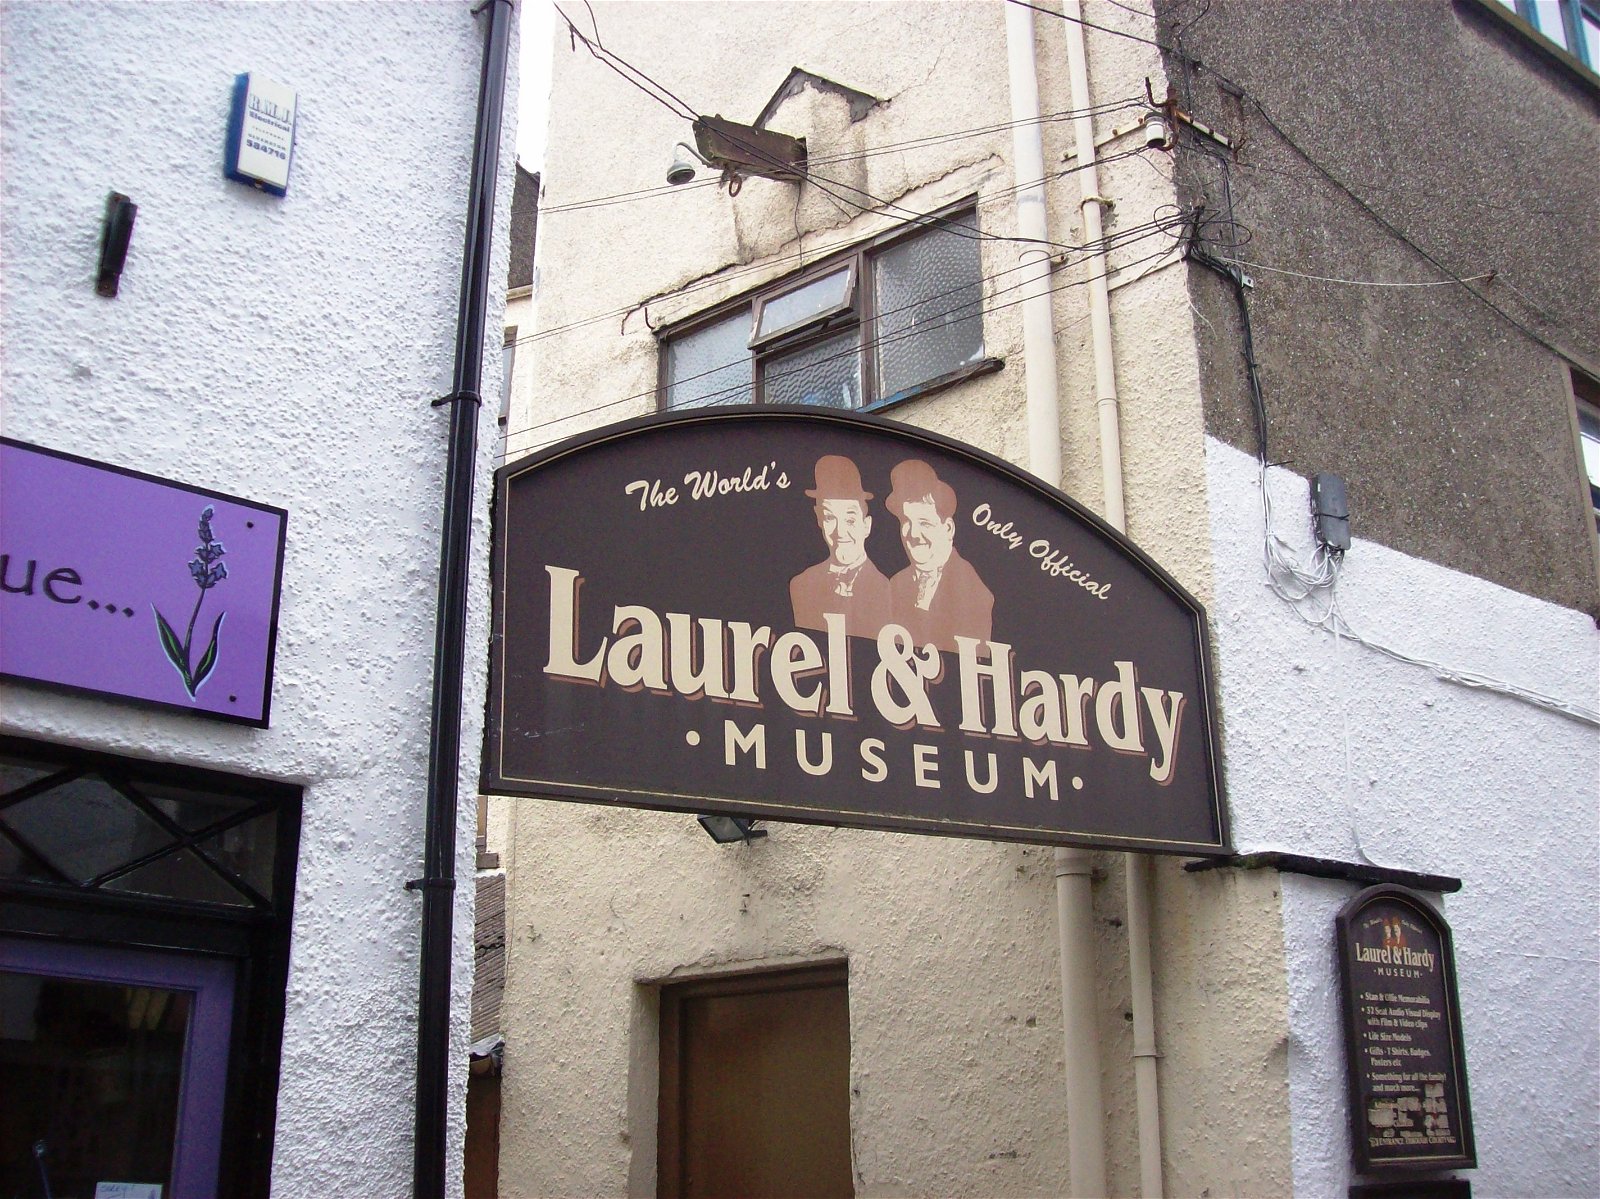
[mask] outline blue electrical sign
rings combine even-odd
[[[297,97],[292,89],[257,75],[239,74],[235,80],[228,131],[225,171],[227,177],[279,196],[286,195],[293,149]]]

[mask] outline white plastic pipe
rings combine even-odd
[[[1033,241],[1021,251],[1018,281],[1023,323],[1030,470],[1053,487],[1060,486],[1060,435],[1057,369],[1050,295],[1050,258],[1042,144],[1032,11],[1017,4],[1006,6],[1014,166],[1015,206],[1019,237]]]
[[[1014,174],[1018,235],[1035,242],[1021,253],[1022,301],[1030,470],[1053,487],[1061,483],[1058,375],[1049,289],[1050,260],[1032,11],[1017,4],[1006,6],[1011,112],[1014,123]],[[1099,1037],[1095,1015],[1095,969],[1090,858],[1082,849],[1057,849],[1055,858],[1064,1048],[1064,1078],[1067,1102],[1070,1189],[1076,1199],[1097,1199],[1105,1194],[1104,1112],[1100,1081]]]
[[[1123,490],[1119,417],[1109,305],[1108,260],[1103,248],[1102,206],[1092,117],[1087,112],[1090,102],[1081,12],[1079,0],[1064,0],[1064,25],[1070,84],[1070,104],[1080,115],[1074,118],[1077,176],[1080,182],[1084,244],[1095,248],[1090,257],[1089,302],[1100,436],[1105,518],[1120,531],[1126,530]]]
[[[1163,1194],[1162,1159],[1157,1062],[1159,1056],[1155,1031],[1150,936],[1150,858],[1144,854],[1124,854],[1130,984],[1134,1042],[1133,1048],[1142,1199],[1160,1199]]]
[[[1144,855],[1124,854],[1131,1001],[1134,1027],[1134,1062],[1142,1199],[1161,1199],[1163,1188],[1157,1061],[1159,1057],[1155,1028],[1150,942],[1150,868]],[[1106,519],[1120,531],[1126,531],[1119,412],[1109,301],[1109,260],[1102,247],[1089,257],[1089,299]],[[1102,214],[1093,122],[1087,111],[1091,103],[1080,0],[1064,0],[1063,10],[1071,105],[1079,114],[1074,123],[1085,244],[1099,248],[1103,239]]]

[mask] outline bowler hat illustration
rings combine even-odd
[[[891,492],[886,502],[888,509],[898,518],[902,516],[905,503],[931,498],[940,517],[945,520],[954,514],[956,496],[952,488],[941,479],[926,461],[911,459],[897,464],[891,471]]]
[[[825,455],[817,461],[815,469],[815,487],[804,492],[807,496],[817,500],[858,500],[865,503],[874,497],[863,490],[859,471],[853,460],[837,455]]]

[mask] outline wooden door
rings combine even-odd
[[[841,965],[691,982],[661,989],[661,1057],[658,1192],[662,1199],[821,1199],[853,1195],[849,1118],[849,1034],[847,968]]]

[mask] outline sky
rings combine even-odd
[[[517,160],[528,170],[538,171],[542,162],[549,94],[554,10],[551,0],[525,0],[522,15],[520,54],[520,90],[518,111]]]

